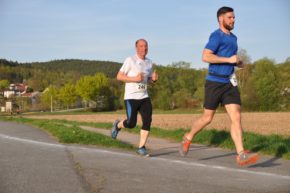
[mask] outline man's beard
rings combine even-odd
[[[224,28],[225,28],[230,31],[234,28],[234,24],[233,22],[232,26],[228,25],[227,24],[223,22],[223,24]]]

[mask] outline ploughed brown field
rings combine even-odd
[[[271,112],[269,113],[242,113],[242,123],[244,131],[248,131],[252,132],[266,135],[275,134],[286,136],[290,136],[290,112]],[[193,123],[200,115],[198,114],[154,114],[153,117],[152,126],[161,128],[166,129],[190,128]],[[75,121],[90,122],[112,122],[116,119],[122,119],[126,118],[126,114],[93,114],[87,115],[81,114],[83,115],[48,115],[26,116],[31,118],[52,119],[62,119]],[[211,124],[205,128],[208,129],[229,130],[230,126],[230,121],[227,114],[223,113],[217,113],[214,118]],[[138,116],[138,124],[140,125],[142,120]]]

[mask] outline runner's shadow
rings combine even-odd
[[[158,157],[164,155],[166,155],[175,154],[178,150],[170,148],[163,148],[165,149],[161,149],[153,151],[150,155],[150,157]]]
[[[282,164],[277,163],[273,163],[276,161],[281,158],[278,157],[274,157],[270,159],[263,162],[252,165],[247,168],[260,168],[273,167],[281,165]]]
[[[273,163],[282,157],[282,156],[288,152],[288,150],[284,145],[280,145],[276,150],[275,155],[276,156],[272,158],[261,163],[260,163],[250,166],[252,168],[263,167],[261,168],[269,167],[273,167],[281,165],[282,164],[275,163]]]
[[[228,153],[226,154],[214,156],[209,157],[200,159],[198,160],[208,160],[220,158],[225,157],[236,155],[236,153]]]
[[[179,153],[179,146],[175,146],[177,147],[172,147],[159,149],[154,151],[150,151],[153,152],[149,155],[152,157],[158,157],[160,156],[174,154]],[[189,152],[201,150],[205,149],[209,149],[207,148],[209,147],[201,146],[196,147],[192,146],[189,151]]]

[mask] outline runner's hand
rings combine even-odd
[[[135,82],[142,82],[144,79],[144,75],[141,73],[139,73],[134,79]]]
[[[153,73],[152,72],[152,77],[151,77],[153,82],[156,82],[158,79],[158,74],[155,69]]]
[[[229,59],[228,57],[228,62],[232,64],[238,64],[240,59],[239,58],[237,55],[235,55],[231,56]]]

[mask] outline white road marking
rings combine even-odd
[[[283,179],[288,180],[290,180],[290,176],[286,175],[282,175],[271,173],[252,171],[227,167],[215,165],[209,165],[200,163],[183,161],[181,160],[174,160],[172,159],[153,157],[152,157],[146,159],[150,159],[160,161],[191,166],[198,167],[210,168],[213,169],[227,171],[232,172],[236,172],[250,174],[264,176]],[[82,150],[98,153],[106,154],[110,154],[125,157],[136,157],[135,155],[127,153],[116,152],[107,150],[88,148],[75,146],[73,145],[66,145],[50,143],[42,142],[33,140],[14,137],[6,135],[0,134],[0,138],[17,141],[19,142],[38,145],[57,148],[66,148]]]
[[[36,141],[28,139],[19,138],[6,135],[0,134],[0,137],[6,139],[17,141],[25,143],[34,144],[45,146],[56,147],[60,148],[64,148],[66,146],[59,144],[48,143],[44,142]]]

